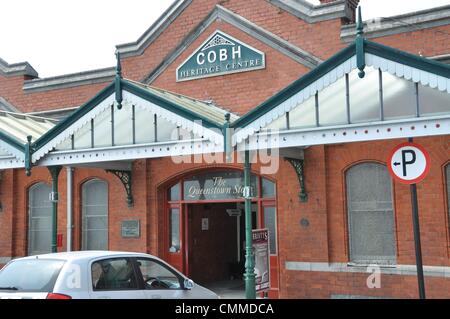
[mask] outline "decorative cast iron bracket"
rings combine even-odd
[[[299,198],[301,202],[306,202],[308,199],[308,195],[306,191],[304,179],[304,160],[298,159],[289,158],[285,158],[293,167],[296,171],[299,182],[300,187]]]
[[[121,170],[106,170],[106,172],[111,173],[118,177],[122,183],[125,189],[127,196],[127,201],[128,207],[132,207],[134,203],[134,201],[132,193],[132,175],[131,171]]]
[[[33,149],[31,144],[32,138],[31,134],[30,136],[29,134],[27,137],[27,142],[25,145],[25,168],[26,176],[31,176],[31,169],[33,164],[32,161],[32,157]]]

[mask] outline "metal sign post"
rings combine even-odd
[[[388,161],[389,165],[388,167],[391,175],[395,180],[401,183],[410,185],[412,210],[413,229],[414,235],[417,273],[419,293],[420,299],[426,299],[425,290],[421,246],[420,231],[418,207],[417,189],[416,184],[425,178],[430,168],[430,159],[427,151],[420,145],[412,143],[412,138],[409,138],[409,142],[398,145],[391,153]]]
[[[420,229],[419,221],[418,208],[417,191],[416,184],[410,184],[411,193],[412,213],[413,226],[415,246],[416,261],[418,282],[419,293],[420,299],[426,299],[425,293],[425,289],[423,269],[422,256],[421,248]]]
[[[58,193],[58,180],[59,174],[62,168],[61,166],[50,166],[48,168],[51,175],[52,181],[52,191],[49,196],[51,197],[49,199],[52,203],[52,240],[51,249],[52,253],[56,253],[58,245],[57,232],[57,225]]]
[[[245,231],[246,237],[245,272],[244,276],[245,280],[246,299],[256,299],[255,281],[254,264],[254,255],[252,243],[252,206],[250,194],[251,193],[250,189],[251,185],[250,178],[251,180],[251,168],[249,151],[245,150],[244,177],[244,187],[245,209]]]

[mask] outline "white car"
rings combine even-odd
[[[159,299],[163,298],[176,299],[218,299],[218,295],[202,286],[198,285],[168,264],[155,256],[139,253],[100,251],[77,251],[79,252],[58,253],[41,255],[19,258],[9,262],[0,272],[0,299],[8,298],[21,299]]]

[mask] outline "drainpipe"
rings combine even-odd
[[[67,178],[67,236],[67,250],[69,253],[72,249],[72,239],[73,209],[72,205],[73,195],[73,169],[72,167],[68,167],[66,168]]]
[[[245,150],[244,175],[244,187],[245,209],[246,250],[245,273],[245,283],[246,299],[256,299],[255,281],[254,264],[254,254],[252,244],[252,209],[250,185],[251,168],[249,150]]]
[[[52,203],[52,252],[55,253],[57,252],[57,217],[58,195],[58,177],[60,172],[62,168],[61,166],[52,166],[47,168],[49,169],[51,175],[52,181],[52,191],[50,196],[50,200]]]

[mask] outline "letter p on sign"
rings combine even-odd
[[[419,144],[407,142],[399,145],[393,149],[388,160],[388,165],[389,171],[392,177],[399,182],[405,184],[416,184],[425,178],[429,171],[430,167],[430,158],[428,152]]]

